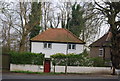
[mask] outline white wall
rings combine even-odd
[[[67,69],[68,67],[67,72],[70,73],[111,73],[112,71],[113,70],[109,67],[89,67],[75,66],[68,66]],[[65,72],[65,66],[55,66],[55,72]],[[51,67],[51,72],[53,72],[54,67]]]
[[[67,44],[59,43],[52,43],[52,48],[51,49],[49,48],[43,48],[43,42],[31,42],[31,52],[37,53],[41,53],[40,52],[44,53],[46,58],[49,58],[51,54],[52,55],[58,53],[62,53],[66,54]],[[83,45],[81,44],[76,44],[76,50],[70,50],[69,48],[68,53],[74,53],[79,54],[83,52]]]
[[[74,66],[68,66],[68,68],[67,72],[70,73],[109,73],[109,75],[112,71],[113,70],[109,67],[88,67]],[[10,71],[25,71],[38,72],[44,72],[44,67],[43,66],[35,65],[24,65],[20,64],[22,65],[18,64],[20,65],[12,64],[10,66]],[[64,74],[65,70],[65,66],[56,66],[55,69],[56,69],[55,72],[63,72]],[[53,65],[51,68],[51,72],[53,72]]]
[[[44,67],[40,65],[31,65],[25,64],[27,65],[19,64],[15,65],[17,64],[10,64],[10,71],[25,71],[38,72],[43,72],[44,71]]]

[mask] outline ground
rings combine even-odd
[[[118,80],[118,75],[114,75],[100,74],[90,74],[86,75],[82,74],[70,74],[64,75],[66,74],[53,75],[47,74],[49,75],[45,74],[47,75],[37,74],[33,74],[19,73],[3,73],[2,75],[2,79],[105,79]]]

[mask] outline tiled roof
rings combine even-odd
[[[43,41],[56,42],[62,42],[75,43],[79,43],[83,44],[85,43],[72,33],[66,29],[62,28],[49,28],[49,29],[45,31],[40,34],[39,34],[31,39],[31,41]]]
[[[112,34],[113,33],[109,32],[107,33],[100,38],[96,41],[89,45],[89,47],[100,47],[105,46],[106,47],[111,46],[110,43],[112,35]],[[118,33],[117,36],[120,40],[120,33]]]
[[[106,40],[108,36],[108,33],[107,33],[104,35],[96,41],[89,45],[91,47],[100,47],[104,45],[108,45],[106,43],[108,42]]]

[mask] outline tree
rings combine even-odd
[[[52,18],[54,18],[53,8],[51,7],[52,3],[51,2],[43,2],[41,3],[42,6],[41,7],[42,8],[42,21],[41,21],[41,25],[43,29],[43,31],[46,31],[48,27],[49,28],[50,27],[50,28],[53,27],[52,22],[53,22]],[[51,23],[49,24],[49,22]],[[50,26],[51,26],[51,27]]]
[[[72,7],[72,16],[69,20],[71,21],[69,21],[67,29],[68,29],[77,36],[79,37],[88,44],[93,41],[94,41],[94,40],[96,36],[99,31],[101,23],[102,23],[101,19],[97,18],[99,15],[95,13],[97,12],[94,11],[94,7],[96,7],[90,2],[91,3],[85,2],[83,3],[81,4],[83,5],[81,5],[77,3],[75,3]]]
[[[108,40],[106,41],[110,41],[111,51],[111,58],[113,69],[113,74],[115,74],[115,68],[118,69],[120,69],[120,53],[119,48],[120,50],[119,39],[120,37],[118,35],[120,32],[120,20],[118,20],[120,17],[120,13],[119,15],[120,11],[120,1],[118,2],[112,2],[112,0],[107,1],[109,2],[103,2],[104,4],[104,6],[97,2],[94,3],[98,6],[97,7],[96,9],[102,12],[103,15],[105,16],[110,27],[109,30],[109,35],[108,35],[110,40]]]
[[[68,29],[68,27],[69,23],[68,25],[70,18],[71,14],[72,4],[71,2],[62,2],[60,3],[59,1],[59,5],[58,3],[57,7],[60,11],[60,17],[61,27],[64,28]]]
[[[83,25],[82,18],[83,20],[82,16],[83,12],[80,11],[81,7],[79,4],[75,3],[72,7],[72,16],[71,20],[69,24],[69,30],[74,34],[79,37],[79,36],[81,32],[81,30],[83,26],[80,25]]]
[[[81,24],[82,28],[81,26],[82,30],[81,28],[80,38],[82,38],[82,40],[86,42],[86,46],[95,40],[95,37],[96,39],[99,35],[100,31],[100,27],[103,22],[102,20],[101,22],[101,18],[102,18],[100,14],[99,16],[95,10],[94,11],[95,5],[94,4],[90,2],[89,4],[89,2],[85,2],[84,4],[83,2],[83,5],[80,11],[84,13],[82,15],[81,19],[82,17],[81,22]]]
[[[10,10],[9,6],[10,7],[11,4],[12,6],[12,3],[0,2],[1,4],[1,11],[0,16],[1,14],[0,19],[1,21],[1,25],[2,29],[1,27],[2,32],[1,30],[2,34],[1,32],[2,36],[1,34],[2,39],[2,43],[3,47],[1,48],[3,48],[3,52],[7,52],[11,50],[11,41],[12,43],[11,34],[11,30],[14,24],[14,20],[12,16],[13,14],[13,12],[8,10]]]
[[[40,22],[40,14],[41,12],[36,10],[36,9],[40,10],[41,9],[41,5],[40,7],[41,3],[38,3],[38,6],[37,6],[35,10],[33,9],[31,13],[31,15],[29,15],[30,13],[30,8],[31,10],[30,5],[31,5],[28,1],[27,3],[25,2],[19,2],[19,10],[20,8],[19,15],[21,23],[20,26],[21,24],[21,36],[20,43],[19,52],[21,52],[25,51],[25,47],[27,47],[27,43],[29,38],[28,39],[28,35],[32,32],[30,31],[35,29],[34,28],[36,25],[37,27]],[[33,13],[33,11],[37,12],[38,13]],[[37,5],[37,3],[35,3],[33,5],[35,6],[35,4]],[[36,15],[38,16],[35,16]]]
[[[20,13],[18,13],[20,18],[20,23],[21,29],[20,33],[21,31],[21,37],[19,47],[19,52],[21,52],[25,51],[25,46],[27,42],[26,39],[27,41],[27,37],[34,25],[32,24],[32,25],[27,22],[29,22],[29,18],[28,11],[30,8],[28,5],[31,3],[19,2],[19,8],[18,6],[19,10],[18,12]],[[39,22],[35,22],[37,23],[34,23],[35,25]],[[30,14],[30,13],[29,12],[29,14]]]
[[[31,38],[37,35],[39,32],[41,28],[40,25],[40,21],[42,16],[41,9],[41,2],[37,3],[38,2],[33,2],[32,5],[31,14],[29,16],[30,18],[29,23],[32,24],[38,22],[35,26],[34,24],[34,26],[30,33],[30,38]]]

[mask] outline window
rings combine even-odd
[[[76,45],[74,43],[72,46],[72,49],[76,49]]]
[[[44,48],[47,48],[47,43],[44,43]]]
[[[68,49],[71,49],[71,44],[69,44],[68,47]]]
[[[68,49],[76,49],[76,45],[74,44],[69,44],[68,47]]]
[[[48,48],[51,48],[52,47],[51,43],[48,43]]]
[[[103,48],[100,48],[99,51],[99,56],[103,56],[104,51]]]
[[[50,43],[44,43],[44,48],[52,48],[52,44]]]

